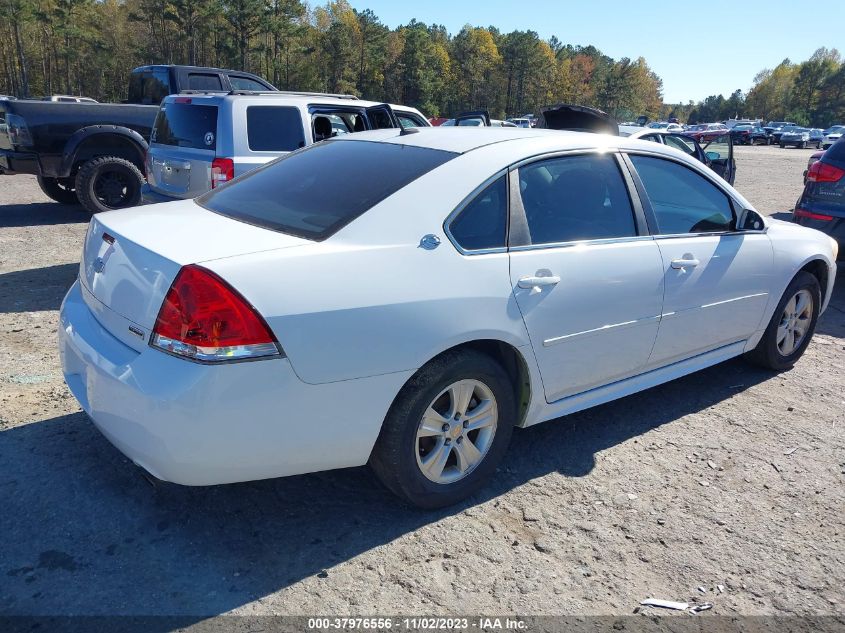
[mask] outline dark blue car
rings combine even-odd
[[[845,258],[845,136],[828,149],[819,161],[815,162],[808,170],[804,190],[793,212],[793,221],[801,225],[817,229],[836,239],[839,245],[839,259]]]

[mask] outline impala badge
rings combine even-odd
[[[97,257],[94,262],[93,269],[95,273],[102,273],[105,267],[105,261],[102,257]]]

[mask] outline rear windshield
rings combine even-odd
[[[181,147],[212,150],[216,148],[217,116],[218,107],[214,106],[170,102],[162,104],[161,108],[156,118],[150,142]]]
[[[272,162],[243,176],[231,184],[209,192],[195,201],[204,208],[247,223],[317,241],[324,240],[380,202],[419,177],[455,157],[456,153],[397,144],[367,141],[340,140],[321,142]]]
[[[845,163],[845,137],[842,137],[827,150],[824,156],[825,159],[842,163]]]

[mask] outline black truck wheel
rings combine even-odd
[[[57,202],[63,204],[79,204],[72,179],[68,178],[58,178],[39,176],[37,178],[39,186],[46,196]]]
[[[77,174],[75,182],[77,195],[81,203],[88,211],[95,213],[135,206],[141,201],[141,189],[144,179],[140,170],[131,161],[111,156],[105,156],[90,160],[82,165]]]

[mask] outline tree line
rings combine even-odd
[[[662,103],[662,82],[643,59],[613,59],[594,47],[565,44],[554,36],[546,42],[533,30],[504,33],[493,27],[466,26],[454,36],[441,25],[426,25],[415,20],[391,30],[370,10],[354,10],[346,0],[333,0],[316,8],[300,0],[0,0],[0,94],[35,96],[64,93],[94,97],[102,101],[119,101],[127,97],[128,72],[139,65],[169,63],[234,68],[259,74],[281,89],[355,94],[365,98],[415,106],[429,116],[450,116],[465,110],[486,109],[496,118],[534,112],[541,106],[563,101],[596,106],[623,120],[644,114],[656,118]]]
[[[753,86],[745,93],[741,90],[736,90],[727,98],[722,95],[711,95],[699,103],[675,104],[665,104],[660,112],[664,116],[673,115],[690,123],[718,121],[734,118],[761,119],[765,121],[793,121],[799,125],[825,128],[833,124],[845,123],[845,61],[837,50],[821,47],[805,62],[794,63],[786,59],[773,69],[764,69],[755,76]]]

